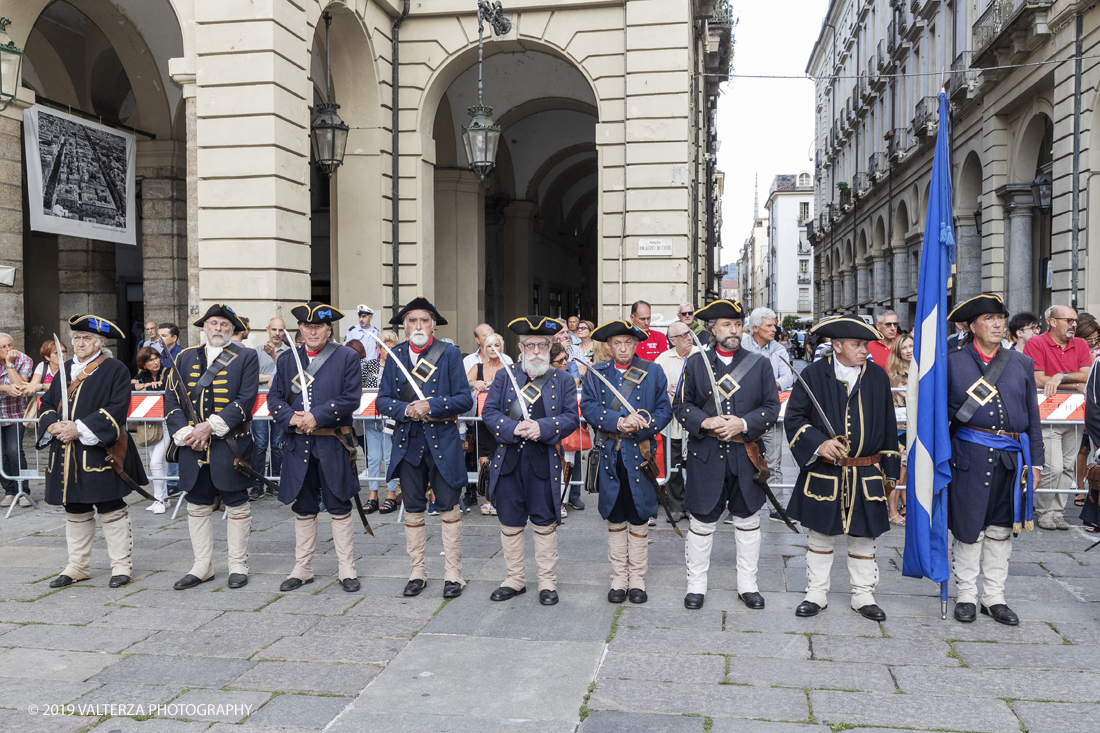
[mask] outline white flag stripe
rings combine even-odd
[[[1068,418],[1070,414],[1081,406],[1084,401],[1084,395],[1080,394],[1071,394],[1066,397],[1065,401],[1051,412],[1047,419],[1052,420],[1063,420]]]
[[[254,410],[253,415],[255,417],[266,417],[270,415],[267,401],[265,400],[262,405],[261,405]]]
[[[158,401],[164,398],[161,396],[157,396],[152,395],[148,396],[145,396],[136,408],[131,412],[130,417],[135,418],[143,418],[157,405]]]

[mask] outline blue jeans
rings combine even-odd
[[[27,465],[22,450],[22,442],[25,429],[22,423],[8,423],[0,426],[0,444],[2,444],[2,458],[3,472],[9,476],[21,476],[21,469],[25,469]],[[6,493],[14,496],[19,488],[26,489],[26,482],[3,478],[0,483]]]
[[[367,476],[378,476],[381,469],[381,463],[384,458],[388,470],[390,461],[392,442],[392,436],[383,433],[381,419],[375,422],[367,421],[364,425],[364,435],[367,446]],[[396,493],[398,480],[394,479],[387,483],[388,491]],[[377,491],[379,482],[375,480],[370,482],[369,491]]]
[[[281,445],[283,438],[281,427],[275,421],[259,420],[252,422],[251,429],[254,442],[254,451],[252,461],[253,470],[267,477],[267,450],[270,444],[271,456],[271,475],[278,477],[281,471],[282,453]],[[254,488],[260,489],[263,485],[258,481],[254,481]]]

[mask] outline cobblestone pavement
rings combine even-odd
[[[684,574],[682,542],[662,520],[651,536],[648,604],[607,604],[606,528],[593,508],[572,512],[560,531],[559,606],[538,605],[530,541],[528,547],[529,593],[504,604],[487,600],[504,575],[496,518],[469,513],[464,524],[464,565],[469,584],[461,599],[442,601],[443,562],[438,518],[429,518],[428,587],[420,598],[400,597],[408,569],[402,530],[390,517],[372,516],[376,537],[356,535],[357,566],[364,590],[350,595],[334,583],[337,565],[327,526],[320,529],[315,584],[285,595],[277,588],[292,564],[293,525],[289,509],[268,498],[255,504],[248,587],[226,589],[224,530],[216,524],[216,581],[182,593],[170,588],[192,565],[186,522],[133,507],[135,576],[129,587],[111,591],[105,547],[97,531],[91,580],[52,593],[47,584],[66,563],[63,516],[59,508],[17,509],[0,527],[0,730],[252,733],[330,728],[341,733],[368,731],[684,731],[788,733],[799,731],[913,729],[1045,733],[1095,730],[1100,696],[1100,553],[1082,553],[1091,540],[1082,530],[1027,533],[1015,546],[1007,599],[1024,621],[1012,629],[983,617],[969,626],[940,620],[937,589],[930,581],[901,578],[902,530],[894,529],[880,541],[878,601],[889,617],[884,623],[868,622],[850,610],[843,562],[836,562],[829,608],[814,620],[793,615],[804,586],[804,537],[768,520],[758,579],[768,608],[750,612],[736,598],[732,526],[719,524],[705,609],[690,613],[683,608]],[[74,705],[82,715],[44,715],[53,705]]]

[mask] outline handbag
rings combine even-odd
[[[164,429],[162,423],[158,421],[154,423],[142,423],[136,424],[134,432],[135,433],[134,442],[137,447],[150,447],[156,445],[163,440],[164,434]]]
[[[592,447],[591,435],[587,426],[581,425],[572,433],[564,438],[561,442],[561,448],[566,453],[573,453],[579,451],[589,451]]]

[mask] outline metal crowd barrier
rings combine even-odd
[[[1038,395],[1042,426],[1050,428],[1052,439],[1054,426],[1075,425],[1075,445],[1080,445],[1080,427],[1084,422],[1084,395],[1077,393],[1060,393],[1048,398],[1040,391]],[[166,436],[163,392],[144,391],[132,393],[127,426],[133,425],[140,431],[148,431],[151,426],[159,423]],[[49,451],[33,450],[34,468],[21,469],[18,476],[10,475],[0,459],[0,478],[17,481],[17,494],[4,518],[8,518],[22,496],[26,496],[36,509],[37,505],[27,489],[30,481],[44,481],[44,463]],[[377,424],[384,421],[374,406],[378,390],[364,390],[353,420],[365,429],[367,423]],[[686,477],[686,469],[682,464],[674,465],[673,450],[683,451],[683,442],[673,448],[673,443],[663,436],[661,451],[663,455],[663,473],[659,481],[663,486],[674,472]],[[467,425],[467,438],[471,432],[477,454],[478,432],[475,427],[480,420],[486,393],[480,393],[476,403],[476,415],[462,416],[459,421]],[[267,391],[260,391],[251,419],[256,422],[273,421],[266,404]],[[164,474],[152,474],[149,470],[151,445],[138,448],[149,480],[175,481],[179,476]],[[584,487],[587,451],[583,451],[569,483],[571,487]],[[380,493],[386,485],[385,476],[360,477],[360,485],[365,486],[377,481]],[[1054,488],[1035,489],[1037,493],[1062,493],[1077,494],[1086,492],[1072,486],[1068,491]],[[22,418],[16,422],[33,424],[33,428],[26,431],[35,443],[38,437],[37,420]],[[781,408],[777,426],[782,425],[789,391],[780,394]],[[772,489],[794,489],[794,481],[771,483]],[[178,514],[185,492],[179,492],[172,519]],[[477,471],[468,473],[469,484],[477,483]],[[790,451],[785,439],[780,441],[784,453],[789,455]],[[355,438],[366,456],[365,441],[359,442],[360,435]],[[281,476],[269,473],[266,478],[277,482]],[[1076,477],[1077,460],[1075,451],[1074,472]],[[894,392],[905,392],[904,388],[894,388]],[[265,465],[270,465],[270,459],[265,456]],[[905,486],[899,484],[897,488],[904,490]],[[582,418],[582,427],[587,428]]]

